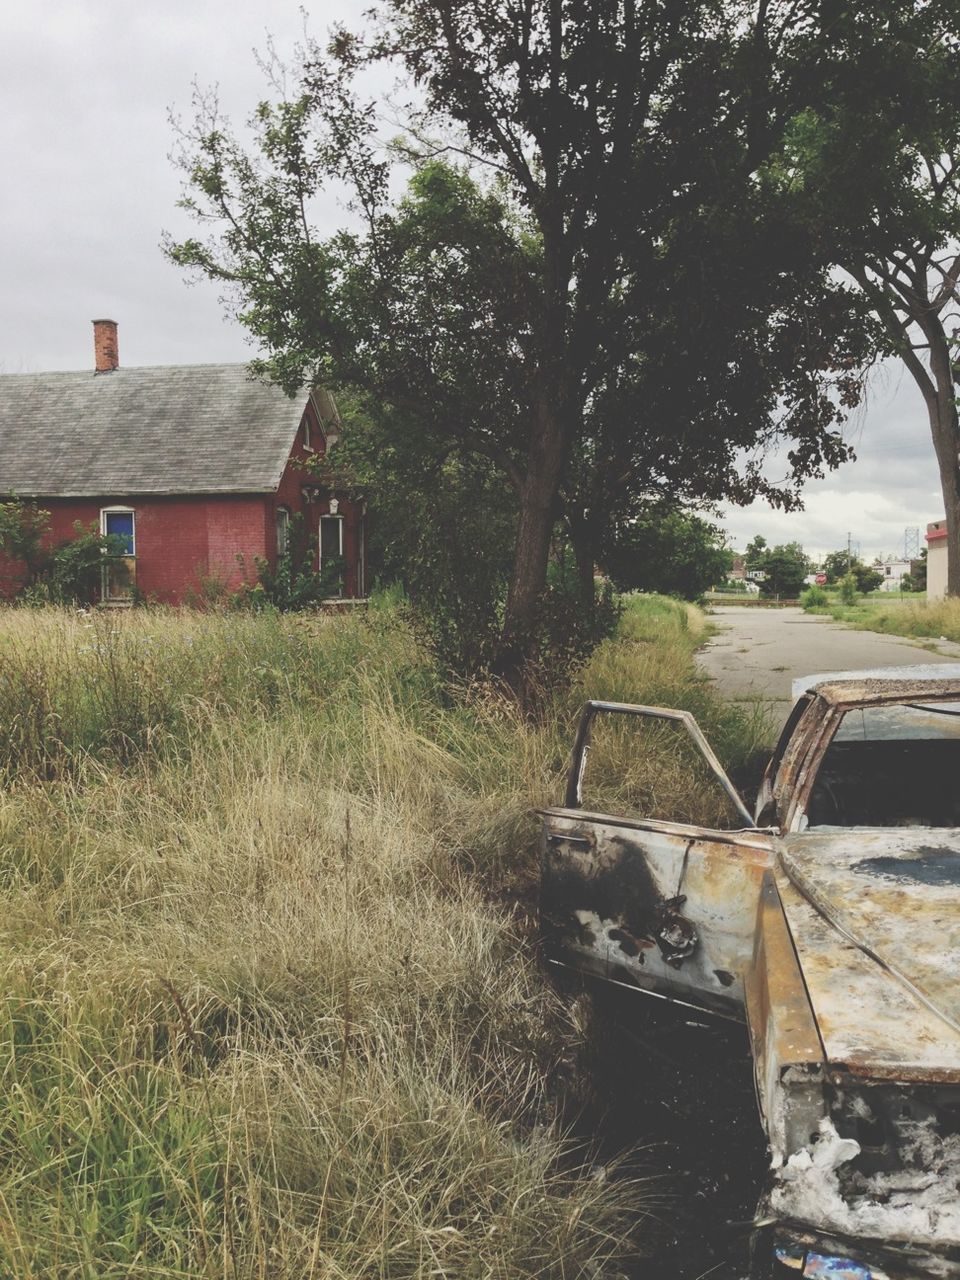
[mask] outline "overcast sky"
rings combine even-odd
[[[167,158],[173,144],[168,112],[189,116],[192,82],[218,86],[223,107],[239,121],[264,93],[264,80],[253,55],[271,32],[281,53],[290,53],[304,28],[299,5],[258,0],[170,0],[151,6],[116,0],[37,0],[28,5],[0,3],[0,153],[3,175],[3,233],[0,237],[0,370],[9,372],[83,368],[92,364],[92,318],[109,317],[119,321],[120,362],[128,366],[242,360],[253,354],[240,327],[225,319],[214,285],[186,285],[179,271],[164,260],[158,247],[163,230],[182,235],[190,226],[176,208],[180,178]],[[784,516],[762,505],[723,514],[731,544],[741,547],[757,532],[772,542],[799,541],[814,555],[845,545],[849,531],[866,559],[902,550],[905,529],[943,516],[937,476],[922,402],[910,379],[893,365],[875,377],[867,406],[850,428],[859,459],[807,489],[806,512]],[[356,21],[368,0],[331,0],[307,5],[310,30],[319,35],[338,20]],[[330,219],[342,218],[331,201]]]

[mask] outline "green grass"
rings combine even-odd
[[[897,597],[880,593],[860,599],[855,605],[845,606],[838,603],[811,612],[828,614],[836,620],[856,628],[894,635],[918,638],[945,639],[960,642],[960,601],[950,599],[929,603],[921,596]]]
[[[587,696],[691,707],[734,765],[752,753],[754,726],[719,706],[693,672],[691,653],[704,634],[701,614],[670,601],[630,598],[617,639],[603,644],[569,689],[548,696],[532,718],[494,688],[449,689],[401,609],[387,601],[360,618],[310,619],[137,611],[105,615],[7,609],[0,620],[0,966],[4,1005],[0,1020],[0,1274],[16,1277],[477,1277],[587,1277],[648,1246],[652,1188],[584,1176],[555,1119],[579,1087],[574,1070],[583,1029],[539,972],[529,899],[537,875],[535,806],[558,800],[578,705]],[[667,747],[646,753],[639,780],[665,803],[697,810],[699,796]]]

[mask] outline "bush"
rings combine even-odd
[[[14,499],[0,505],[0,553],[21,567],[20,587],[16,597],[29,605],[58,604],[90,604],[97,598],[101,589],[104,571],[109,568],[123,570],[125,565],[126,541],[121,535],[101,534],[95,522],[86,527],[78,521],[73,524],[74,537],[51,549],[46,543],[50,522],[50,513],[33,504]]]
[[[800,595],[800,602],[804,610],[810,610],[816,608],[822,608],[828,605],[830,597],[823,587],[817,584],[812,584]]]
[[[851,573],[849,573],[839,580],[839,591],[841,602],[845,605],[851,606],[857,603],[858,597],[857,578]]]
[[[575,667],[591,654],[598,644],[613,634],[621,613],[621,604],[610,583],[595,584],[593,610],[584,605],[578,583],[572,578],[555,577],[542,600],[539,614],[540,644],[536,671],[532,672],[535,681],[545,686],[560,686],[569,679]]]
[[[282,612],[294,612],[310,608],[329,598],[338,596],[342,592],[345,561],[343,557],[327,558],[320,572],[312,568],[317,552],[317,540],[306,537],[303,515],[295,513],[289,523],[286,549],[277,557],[275,566],[261,556],[255,559],[257,583],[242,587],[231,599],[232,605],[259,610],[270,606]],[[243,568],[243,557],[238,558]]]
[[[56,603],[90,604],[97,598],[101,590],[104,572],[109,568],[119,568],[125,577],[125,562],[126,542],[122,535],[100,533],[94,522],[86,529],[79,521],[74,524],[74,538],[58,546],[51,555],[48,567],[41,580],[49,584],[50,599]]]
[[[49,531],[50,513],[40,508],[34,503],[25,503],[15,498],[0,504],[0,553],[21,566],[26,584],[30,585],[41,572],[46,558],[43,543]]]

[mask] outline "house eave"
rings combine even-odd
[[[132,499],[169,498],[200,498],[214,496],[273,496],[279,487],[279,481],[271,488],[206,487],[197,490],[178,488],[144,490],[125,488],[120,486],[99,488],[95,490],[69,491],[55,493],[18,490],[0,494],[1,500],[23,500],[44,502],[97,500],[108,496],[121,496]]]

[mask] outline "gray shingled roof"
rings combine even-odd
[[[269,492],[277,489],[308,395],[292,400],[277,388],[250,379],[245,364],[217,364],[193,366],[122,368],[109,373],[76,372],[0,375],[0,493],[31,497],[238,492]]]

